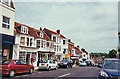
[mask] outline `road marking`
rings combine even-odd
[[[56,78],[53,79],[58,79],[62,77],[64,77],[70,75],[70,73],[69,73],[62,75]]]
[[[41,73],[43,72],[39,72],[37,73]]]

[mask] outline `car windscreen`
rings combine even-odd
[[[40,63],[47,63],[49,61],[47,60],[41,60]]]
[[[59,61],[62,62],[68,62],[68,60],[61,60],[63,61]]]
[[[6,60],[2,62],[2,65],[6,65],[10,64],[11,60]]]
[[[105,60],[103,66],[104,69],[116,69],[116,70],[120,69],[120,61],[116,60]]]

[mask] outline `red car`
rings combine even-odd
[[[34,70],[34,67],[32,65],[26,64],[27,63],[22,60],[5,60],[7,61],[3,61],[2,64],[2,75],[10,75],[8,76],[12,77],[16,74],[30,72],[28,73],[32,74]]]

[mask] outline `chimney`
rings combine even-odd
[[[60,34],[60,30],[59,29],[55,31],[58,32],[56,33]]]
[[[79,46],[76,47],[79,48]]]
[[[42,27],[40,27],[40,30],[42,30]]]

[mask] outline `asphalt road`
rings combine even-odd
[[[99,70],[99,68],[95,67],[74,67],[72,68],[60,68],[56,70],[47,71],[43,70],[42,71],[40,70],[34,71],[34,73],[32,74],[25,74],[15,75],[15,77],[14,78],[10,78],[5,76],[1,79],[94,79],[92,78],[97,79],[98,74]]]

